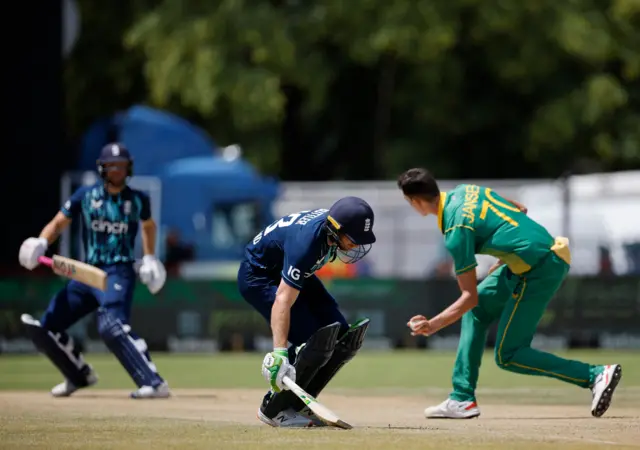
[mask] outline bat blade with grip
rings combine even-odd
[[[53,260],[50,258],[45,256],[41,256],[38,258],[38,262],[43,265],[50,267],[54,266],[53,265]]]

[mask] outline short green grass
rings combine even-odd
[[[561,406],[551,420],[524,419],[505,425],[503,421],[490,418],[446,424],[417,422],[419,427],[358,427],[348,432],[340,430],[286,430],[254,425],[227,424],[199,418],[171,418],[170,410],[172,403],[150,403],[161,410],[168,407],[167,416],[160,417],[131,414],[125,418],[122,410],[130,401],[126,397],[97,399],[96,409],[87,415],[86,398],[52,399],[45,393],[62,379],[59,373],[44,357],[37,355],[0,355],[0,391],[43,391],[42,396],[32,393],[28,398],[2,396],[0,392],[0,405],[10,397],[14,403],[0,409],[0,448],[14,449],[31,448],[92,448],[259,449],[303,448],[307,449],[346,448],[388,449],[399,446],[405,449],[470,449],[531,450],[559,448],[580,450],[633,448],[633,440],[629,436],[636,422],[634,411],[640,409],[640,351],[614,352],[601,350],[563,352],[561,356],[590,363],[619,363],[623,365],[623,381],[616,396],[616,406],[625,407],[624,417],[605,420],[564,417]],[[342,370],[330,385],[332,393],[369,396],[396,394],[437,398],[450,390],[451,369],[455,356],[453,352],[413,351],[363,352]],[[267,388],[259,372],[263,354],[257,353],[237,354],[154,354],[154,361],[174,389],[245,388]],[[561,405],[580,404],[580,412],[588,397],[584,391],[567,384],[542,377],[517,375],[498,369],[488,351],[481,372],[479,395],[490,404],[536,403]],[[86,357],[100,375],[99,389],[132,389],[134,385],[112,355],[91,354]],[[193,407],[207,405],[209,412],[225,413],[217,410],[215,400],[200,400]],[[565,436],[563,427],[573,430]],[[183,398],[180,404],[190,400]]]
[[[372,390],[423,389],[427,388],[446,389],[450,387],[451,371],[455,356],[454,352],[422,351],[411,350],[388,352],[361,352],[346,366],[331,383],[332,388]],[[152,356],[161,374],[176,388],[264,388],[264,381],[260,375],[260,368],[263,355],[259,353],[220,353],[216,354],[156,354]],[[47,389],[60,381],[60,376],[55,368],[41,355],[1,355],[0,360],[0,390],[30,390]],[[565,384],[543,377],[518,375],[500,369],[494,364],[492,352],[487,352],[484,357],[479,383],[483,389],[534,388],[539,387],[556,388]],[[561,356],[594,364],[607,363],[619,363],[623,365],[624,387],[640,387],[640,351],[612,352],[600,350],[596,351],[572,351],[557,354]],[[131,388],[132,382],[111,354],[96,354],[85,357],[100,375],[100,388],[109,389]]]

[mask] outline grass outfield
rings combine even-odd
[[[134,385],[111,355],[86,355],[100,376],[99,384],[67,399],[53,399],[48,394],[49,388],[61,381],[60,375],[44,357],[31,355],[0,356],[0,448],[196,448],[219,449],[346,448],[389,449],[399,445],[404,449],[569,449],[640,448],[640,351],[614,352],[601,350],[564,352],[562,356],[591,363],[619,363],[623,365],[623,378],[610,411],[601,420],[590,417],[590,392],[547,378],[512,374],[497,368],[489,351],[486,355],[481,373],[478,397],[483,414],[479,419],[464,421],[426,421],[421,414],[424,407],[442,401],[449,391],[454,353],[429,351],[363,352],[341,371],[318,399],[356,427],[349,431],[330,429],[284,430],[262,426],[255,418],[255,412],[266,385],[259,372],[263,354],[154,355],[154,361],[173,389],[175,396],[169,400],[135,401],[126,397]]]
[[[361,352],[346,366],[331,383],[332,388],[390,391],[401,389],[450,389],[451,371],[455,356],[454,352],[422,351],[409,350],[389,352]],[[176,388],[264,388],[265,383],[260,374],[263,353],[220,353],[215,354],[153,354],[153,359],[162,375]],[[0,355],[0,390],[48,389],[60,381],[60,375],[46,359],[39,355]],[[542,377],[518,375],[499,369],[494,362],[492,352],[487,352],[484,356],[479,385],[486,389],[521,388],[562,388],[568,385]],[[625,386],[640,386],[640,351],[618,352],[599,350],[556,353],[561,356],[594,364],[618,363],[623,365]],[[132,382],[111,354],[95,354],[85,357],[100,375],[100,388],[109,389],[131,388]]]

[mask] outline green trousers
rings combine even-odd
[[[585,388],[590,387],[601,368],[577,361],[564,359],[551,354],[534,349],[530,346],[539,322],[549,302],[560,287],[570,267],[551,251],[538,266],[521,276],[511,274],[506,266],[502,266],[483,280],[478,286],[479,302],[477,306],[462,317],[461,333],[453,375],[453,391],[449,398],[459,401],[475,401],[475,393],[488,330],[495,321],[499,320],[495,349],[495,361],[500,368],[522,374],[552,377]]]

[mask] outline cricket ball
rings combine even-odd
[[[409,323],[409,325],[412,331],[415,331],[417,328],[423,321],[418,319],[414,319],[416,320],[411,320]]]

